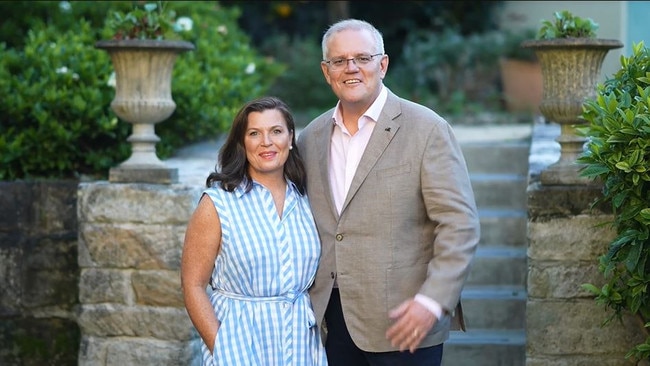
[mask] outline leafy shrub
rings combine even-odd
[[[588,137],[587,147],[578,162],[585,164],[582,175],[603,181],[603,196],[595,203],[606,202],[611,204],[614,214],[612,225],[616,230],[617,236],[609,245],[607,253],[599,258],[599,268],[605,278],[605,284],[600,288],[588,283],[583,287],[596,295],[596,302],[615,311],[613,315],[605,320],[605,324],[616,318],[621,319],[622,313],[627,312],[640,317],[644,322],[650,321],[650,295],[647,290],[650,279],[650,78],[650,51],[642,42],[633,46],[632,56],[621,58],[621,69],[603,84],[598,86],[596,99],[585,101],[583,117],[589,124],[579,129],[580,134]],[[626,356],[641,360],[650,358],[650,337],[645,342],[634,347]]]
[[[23,48],[9,48],[0,43],[3,56],[0,61],[0,97],[3,101],[0,106],[0,180],[44,178],[79,178],[86,175],[96,178],[106,178],[109,169],[127,158],[130,152],[130,144],[126,141],[132,126],[118,119],[109,107],[115,92],[108,84],[113,68],[107,53],[94,47],[95,41],[111,38],[109,27],[95,28],[81,18],[64,33],[57,27],[37,23],[27,36]],[[216,2],[173,2],[173,8],[179,16],[189,16],[194,22],[193,30],[182,35],[196,46],[196,50],[179,55],[173,72],[172,93],[177,108],[169,119],[156,125],[156,133],[162,139],[156,146],[159,158],[169,157],[176,149],[189,143],[211,138],[228,128],[236,111],[245,101],[265,93],[282,69],[272,60],[266,59],[250,46],[248,38],[237,26],[236,19],[240,14],[237,8],[222,9]]]
[[[56,28],[43,26],[28,33],[24,49],[4,49],[0,64],[0,89],[3,101],[0,105],[0,179],[8,180],[41,177],[56,178],[69,178],[85,174],[96,174],[106,170],[116,162],[128,157],[128,145],[125,140],[128,135],[128,125],[119,122],[108,110],[113,91],[99,76],[109,74],[111,70],[108,55],[93,49],[94,33],[88,23],[81,20],[77,29],[60,34]]]
[[[536,30],[531,28],[532,29],[514,30],[505,31],[505,40],[503,48],[502,57],[525,61],[536,62],[537,58],[533,49],[521,47],[523,41],[535,39],[536,35]]]
[[[322,54],[320,42],[298,37],[291,38],[286,35],[278,35],[268,39],[259,50],[264,53],[271,56],[284,65],[285,70],[272,86],[269,92],[285,100],[292,109],[305,115],[296,115],[296,124],[305,125],[314,117],[335,105],[337,100],[330,87],[326,82],[320,67]]]
[[[424,31],[409,34],[404,44],[401,63],[388,71],[386,84],[405,97],[429,106],[440,113],[455,115],[463,113],[470,113],[474,110],[500,108],[500,94],[497,89],[498,71],[498,62],[505,41],[503,32],[494,31],[466,36],[451,28],[439,33]]]

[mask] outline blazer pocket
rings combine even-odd
[[[401,165],[377,170],[376,173],[379,178],[385,177],[389,177],[404,174],[410,173],[411,169],[411,163]]]

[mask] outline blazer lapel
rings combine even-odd
[[[338,220],[339,215],[334,204],[329,176],[329,169],[331,137],[333,125],[332,116],[331,116],[323,122],[321,128],[318,129],[315,140],[318,145],[318,157],[316,161],[319,162],[319,170],[323,189],[325,190],[324,195],[328,203],[330,210],[336,219]]]
[[[389,91],[387,100],[385,105],[374,128],[367,146],[362,156],[352,181],[341,212],[343,212],[377,162],[400,127],[399,123],[395,122],[395,118],[401,113],[398,98]]]

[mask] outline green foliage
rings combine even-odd
[[[78,28],[77,23],[81,20],[89,22],[92,29],[102,28],[106,20],[106,15],[111,11],[119,11],[126,12],[133,8],[133,4],[140,1],[86,1],[82,0],[62,1],[0,1],[0,12],[3,16],[0,26],[0,41],[5,42],[8,48],[23,48],[28,30],[45,25],[49,25],[57,29],[62,33]]]
[[[577,161],[586,165],[581,175],[603,181],[603,196],[597,201],[610,203],[614,213],[613,226],[616,230],[617,236],[609,245],[608,253],[600,257],[599,267],[605,278],[605,283],[601,288],[588,284],[583,287],[595,294],[597,303],[612,309],[615,313],[605,323],[615,318],[620,319],[624,311],[639,316],[647,323],[650,318],[650,295],[647,288],[650,283],[650,90],[650,51],[641,43],[633,45],[632,56],[621,58],[621,68],[614,76],[598,86],[596,99],[585,101],[583,117],[589,124],[579,129],[580,134],[588,137],[587,148]],[[650,358],[650,337],[645,342],[634,347],[627,356],[640,360]]]
[[[107,21],[108,27],[114,32],[113,39],[119,40],[126,39],[152,39],[159,40],[176,38],[174,31],[174,24],[175,12],[166,9],[166,3],[162,1],[146,3],[141,7],[135,6],[131,11],[124,13],[120,11],[116,11],[111,14]]]
[[[407,36],[402,53],[402,62],[389,69],[386,84],[404,97],[429,106],[440,113],[455,115],[483,109],[498,109],[500,95],[496,87],[498,76],[498,61],[501,56],[505,40],[503,32],[494,31],[466,36],[452,29],[447,29],[440,33],[425,31],[412,33]]]
[[[505,32],[505,38],[503,48],[502,56],[506,58],[534,62],[538,60],[533,49],[521,47],[521,43],[524,41],[534,39],[536,35],[536,31],[533,29],[526,29],[522,30],[510,30]]]
[[[300,111],[306,115],[296,115],[296,123],[304,126],[314,117],[335,105],[337,100],[330,87],[326,82],[320,67],[320,62],[322,58],[322,51],[319,43],[300,37],[291,38],[285,35],[270,37],[259,50],[272,57],[284,65],[285,70],[270,89],[269,93],[282,98],[295,111]]]
[[[126,141],[132,125],[118,119],[109,107],[115,92],[109,83],[113,69],[108,53],[94,47],[95,42],[112,33],[109,27],[95,28],[82,18],[65,31],[57,27],[37,22],[24,41],[24,48],[9,48],[0,43],[0,99],[0,180],[48,178],[79,178],[85,176],[100,179],[107,177],[109,168],[117,165],[130,155],[130,144]],[[192,18],[193,28],[180,34],[195,45],[195,50],[179,55],[173,72],[172,93],[177,108],[170,118],[156,125],[156,134],[162,139],[156,146],[159,158],[168,158],[178,148],[193,142],[213,138],[228,129],[235,113],[245,101],[264,94],[282,70],[273,60],[266,59],[250,46],[250,41],[237,25],[239,12],[236,8],[222,9],[217,2],[170,2],[177,15]],[[96,2],[100,7],[104,2]]]
[[[595,38],[599,25],[590,18],[582,18],[574,15],[570,12],[565,10],[560,12],[554,12],[554,20],[543,20],[537,34],[537,39],[575,38]]]
[[[9,180],[39,177],[56,178],[69,178],[85,174],[93,175],[104,171],[117,161],[125,159],[128,155],[128,146],[125,140],[128,135],[128,126],[120,123],[108,110],[113,91],[99,76],[110,74],[110,61],[108,55],[93,48],[94,33],[89,24],[83,20],[78,23],[78,28],[61,34],[54,27],[42,25],[27,33],[24,50],[4,49],[0,64],[0,90],[3,101],[0,105],[0,180]]]

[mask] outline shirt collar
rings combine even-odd
[[[236,194],[237,198],[240,198],[246,194],[247,192],[245,191],[246,187],[247,179],[245,179],[235,188],[234,193]],[[289,187],[289,191],[292,192],[299,192],[297,187],[293,181],[287,180],[287,183]],[[261,184],[254,180],[252,180],[253,190],[257,187],[263,187]]]
[[[387,91],[386,87],[382,84],[380,93],[378,96],[368,109],[364,112],[362,116],[368,117],[373,121],[377,122],[379,118],[381,112],[386,102],[387,98]],[[342,124],[342,117],[340,109],[340,101],[338,101],[335,108],[333,118],[332,120],[334,124]],[[362,117],[361,120],[359,127],[360,129],[366,122]]]

